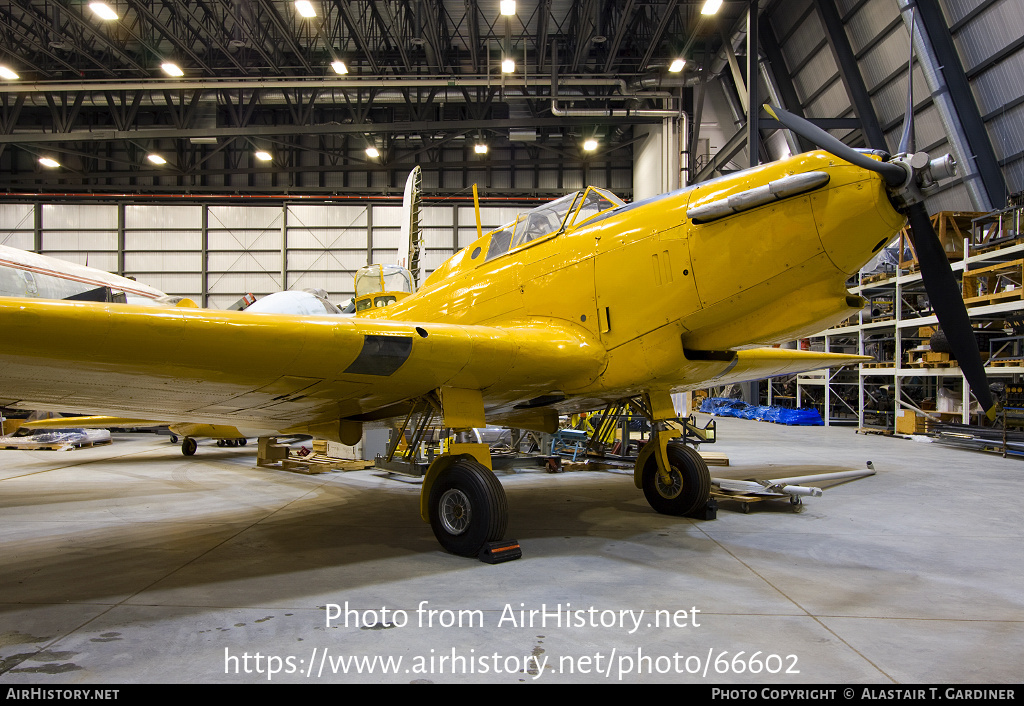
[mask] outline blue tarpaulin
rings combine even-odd
[[[740,400],[725,398],[706,398],[702,404],[700,411],[719,416],[766,421],[787,425],[808,426],[823,426],[824,422],[816,409],[812,408],[792,409],[773,406],[751,405]]]

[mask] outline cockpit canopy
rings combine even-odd
[[[355,275],[355,307],[357,312],[372,308],[377,308],[389,305],[412,293],[412,280],[410,272],[405,268],[395,265],[372,264],[358,269]]]
[[[513,222],[493,231],[485,262],[490,260],[534,240],[580,225],[585,221],[604,211],[625,205],[623,201],[610,192],[594,187],[589,187],[584,191],[578,191],[537,207],[519,215]]]

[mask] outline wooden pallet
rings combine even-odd
[[[315,453],[304,457],[290,456],[280,461],[280,468],[287,471],[312,475],[322,473],[338,471],[344,472],[362,470],[373,467],[375,462],[335,458]]]
[[[1017,289],[1000,292],[994,294],[965,298],[964,302],[966,306],[984,305],[1000,303],[1011,301],[1018,301],[1024,298],[1024,289]]]
[[[1024,358],[994,358],[988,361],[988,365],[995,367],[1013,367],[1024,366]]]
[[[884,282],[892,279],[896,276],[891,273],[877,273],[864,277],[861,281],[861,285],[868,285],[880,282]]]
[[[910,351],[908,354],[908,360],[905,364],[905,367],[916,368],[927,368],[950,367],[955,365],[956,361],[952,359],[949,353],[945,353],[932,351]]]

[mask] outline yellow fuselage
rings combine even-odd
[[[587,384],[565,393],[603,398],[627,395],[651,388],[678,389],[681,375],[691,363],[684,351],[709,351],[780,342],[815,333],[849,315],[860,301],[849,295],[844,283],[903,226],[904,218],[890,204],[880,177],[818,150],[600,214],[565,232],[533,241],[486,262],[490,233],[463,249],[434,272],[415,295],[367,315],[387,320],[511,326],[542,320],[571,329],[605,353],[603,369]],[[687,210],[756,188],[776,179],[809,171],[828,172],[830,182],[819,189],[698,226],[687,218]]]

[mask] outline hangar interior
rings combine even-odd
[[[547,200],[593,184],[633,201],[812,148],[759,109],[757,121],[748,121],[748,106],[770,103],[806,116],[851,146],[898,149],[911,79],[917,146],[930,155],[953,154],[959,173],[927,195],[929,214],[957,214],[946,243],[959,252],[968,239],[967,269],[995,268],[979,293],[991,297],[970,312],[987,339],[1018,336],[1020,307],[1008,292],[1022,283],[1014,268],[1024,174],[1024,91],[1019,80],[1021,20],[1012,2],[890,2],[725,2],[715,15],[702,15],[703,2],[600,3],[521,3],[512,15],[502,15],[500,3],[325,3],[302,14],[292,2],[189,3],[125,3],[109,21],[85,4],[19,2],[2,9],[11,78],[0,81],[0,189],[0,243],[119,273],[208,307],[226,308],[244,296],[315,287],[340,304],[352,296],[354,270],[369,263],[391,263],[397,257],[401,190],[412,167],[422,168],[424,277],[477,236],[471,188],[478,185],[484,232]],[[815,349],[866,353],[887,364],[878,376],[839,371],[767,381],[744,395],[749,403],[815,405],[826,422],[894,430],[902,399],[938,419],[937,390],[945,387],[961,404],[945,421],[972,422],[966,389],[949,364],[917,368],[933,324],[910,254],[874,267],[889,278],[852,288],[869,301],[865,314],[803,344]],[[1019,381],[1019,342],[1003,340],[992,352],[1010,360],[988,370],[1009,385]],[[971,259],[995,241],[1008,250]],[[165,62],[179,67],[180,77],[159,69]],[[897,284],[896,270],[912,275]]]
[[[518,510],[508,531],[533,545],[500,578],[438,551],[416,513],[416,492],[366,472],[334,476],[272,475],[251,466],[252,450],[226,449],[161,465],[167,444],[126,436],[86,458],[52,460],[47,451],[0,452],[0,479],[9,540],[0,605],[14,628],[0,635],[0,683],[99,681],[227,681],[267,679],[267,672],[238,674],[217,661],[251,646],[278,653],[304,640],[361,654],[445,649],[531,654],[501,679],[593,681],[593,673],[540,664],[538,655],[581,655],[587,649],[713,650],[798,656],[808,666],[790,681],[913,682],[1006,682],[1020,679],[1020,566],[1004,563],[1022,536],[1010,504],[1024,442],[1001,432],[1023,424],[1024,334],[1021,221],[1024,199],[1024,15],[1017,0],[727,0],[707,15],[704,0],[601,1],[386,0],[379,2],[260,0],[119,0],[103,3],[15,0],[0,9],[0,244],[116,273],[215,310],[283,290],[320,289],[339,306],[353,297],[357,269],[399,259],[403,188],[413,167],[422,169],[423,277],[490,230],[547,201],[595,185],[632,203],[816,148],[759,106],[769,103],[802,117],[854,148],[899,152],[910,89],[917,149],[934,157],[952,153],[958,173],[931,188],[924,203],[950,257],[1003,417],[987,422],[954,358],[927,358],[937,323],[912,249],[903,235],[848,284],[865,305],[835,327],[785,343],[792,348],[873,356],[874,363],[764,379],[741,390],[752,405],[815,407],[825,426],[938,438],[970,450],[851,433],[850,429],[809,430],[719,419],[719,448],[731,457],[735,477],[801,475],[879,466],[871,491],[855,483],[828,488],[801,512],[721,513],[715,524],[659,517],[616,474],[502,475]],[[654,587],[635,607],[701,607],[712,629],[631,636],[602,626],[517,632],[500,623],[504,606],[563,603],[624,609],[640,584]],[[485,627],[457,640],[442,630],[323,628],[324,605],[347,599],[362,609],[379,605],[383,594],[413,615],[418,601],[483,610]],[[692,671],[628,672],[624,681],[680,681]],[[415,676],[333,673],[333,680],[414,681]],[[496,681],[497,670],[469,676],[429,672],[434,681]],[[728,667],[720,681],[765,681]],[[937,644],[927,658],[904,647]],[[279,678],[298,683],[302,668]],[[568,571],[572,586],[551,581]]]

